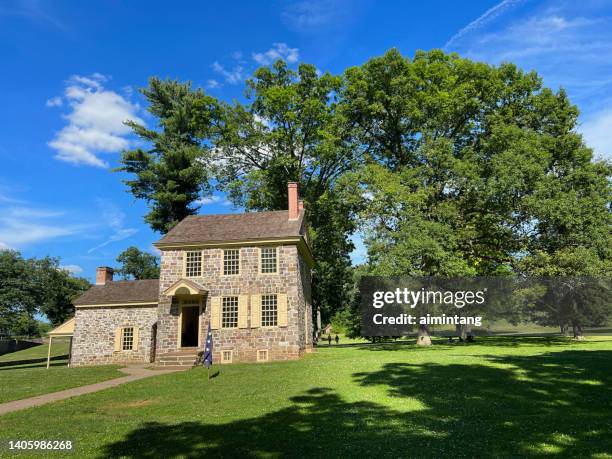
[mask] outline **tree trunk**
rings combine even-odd
[[[584,338],[584,336],[582,330],[581,325],[577,323],[573,323],[572,325],[574,338],[576,340],[583,340]]]
[[[567,336],[568,332],[568,328],[567,324],[561,324],[560,326],[560,330],[561,334]]]
[[[467,329],[465,325],[461,325],[457,324],[456,327],[456,335],[464,341],[467,339]]]
[[[428,346],[432,344],[427,325],[419,325],[417,337],[417,341],[416,343],[417,345]]]

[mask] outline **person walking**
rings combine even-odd
[[[331,335],[328,335],[328,345],[331,346],[331,344],[332,340]]]
[[[339,344],[339,337],[336,333],[335,340],[336,344]]]

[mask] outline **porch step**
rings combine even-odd
[[[188,349],[167,353],[160,355],[156,358],[155,365],[163,367],[179,367],[192,366],[196,364],[198,359],[198,350],[194,348],[195,349]]]

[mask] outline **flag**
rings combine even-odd
[[[213,342],[211,326],[209,321],[208,327],[208,331],[206,339],[203,364],[208,370],[212,366],[213,360],[212,354],[213,350]]]

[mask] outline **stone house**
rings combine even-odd
[[[161,251],[160,280],[112,281],[112,268],[98,267],[95,285],[75,301],[76,311],[71,364],[75,366],[118,363],[155,362],[161,365],[193,364],[204,343],[209,322],[213,331],[214,362],[225,363],[296,359],[312,349],[311,270],[313,260],[307,235],[303,204],[298,198],[297,183],[288,183],[288,210],[221,215],[188,216],[154,245]]]

